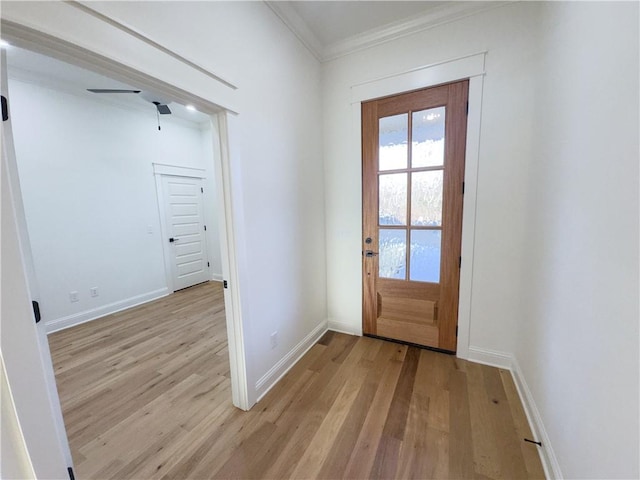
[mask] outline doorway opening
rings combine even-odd
[[[45,369],[51,371],[48,388],[49,397],[54,415],[59,409],[58,396],[55,383],[53,379],[50,354],[46,338],[46,330],[52,331],[71,325],[76,320],[89,320],[88,316],[100,317],[103,310],[94,308],[89,312],[79,312],[83,315],[67,315],[64,322],[51,323],[61,318],[53,318],[49,313],[53,311],[53,304],[43,300],[43,291],[38,289],[39,272],[47,269],[34,268],[34,261],[31,252],[35,250],[29,241],[28,227],[29,219],[24,216],[24,210],[38,211],[38,207],[43,205],[47,198],[40,198],[33,202],[34,208],[23,209],[22,205],[32,201],[22,197],[19,177],[24,178],[28,175],[21,175],[20,158],[20,153],[18,149],[18,159],[17,164],[15,155],[12,151],[4,159],[11,174],[12,189],[15,203],[19,207],[15,209],[18,222],[24,224],[25,228],[19,230],[24,263],[28,280],[28,288],[33,298],[38,299],[40,310],[42,314],[42,321],[37,327],[42,334],[40,341],[40,351]],[[214,180],[214,174],[225,170],[224,162],[225,160],[223,151],[226,143],[225,118],[226,113],[212,111],[202,115],[207,119],[209,131],[201,131],[199,143],[209,145],[204,149],[210,152],[208,168],[212,173],[206,177],[217,187],[218,195],[214,194],[216,187],[210,190],[214,197],[222,198],[226,200],[227,196],[224,191],[224,186],[228,178],[224,179],[218,174]],[[114,206],[99,199],[95,187],[100,183],[97,178],[114,178],[118,176],[127,177],[122,171],[121,167],[130,159],[120,157],[112,164],[104,166],[104,170],[94,172],[94,183],[86,182],[81,186],[86,192],[93,193],[95,197],[83,198],[68,198],[67,206],[71,206],[63,212],[74,220],[74,215],[79,216],[78,210],[91,214],[93,212],[96,219],[100,217],[99,213],[105,209]],[[153,171],[151,170],[149,180],[153,188],[153,196],[142,195],[141,191],[147,191],[139,185],[134,184],[122,189],[121,193],[122,207],[121,212],[127,212],[127,208],[134,210],[138,203],[144,203],[147,208],[150,204],[155,213],[155,218],[159,223],[157,200],[155,193],[155,184],[153,178]],[[233,345],[227,350],[222,349],[225,356],[231,358],[231,371],[228,375],[230,379],[231,387],[225,391],[227,397],[231,397],[232,390],[234,403],[241,408],[247,408],[243,403],[242,392],[246,390],[246,385],[238,385],[238,378],[244,378],[243,371],[237,376],[238,368],[244,369],[244,365],[237,365],[236,358],[228,353],[232,349],[243,351],[242,338],[235,334],[232,338],[239,345]],[[101,230],[102,234],[118,251],[123,242],[123,235],[135,236],[139,241],[141,236],[130,228],[131,224],[124,221],[115,224],[112,232]],[[75,165],[71,164],[71,155],[65,161],[51,166],[53,170],[59,169],[60,178],[66,178],[67,187],[76,185],[83,182],[78,181],[79,171],[86,167],[80,162]],[[95,299],[109,294],[108,289],[95,285],[86,289],[70,290],[64,300],[72,304],[80,303],[82,296]],[[130,259],[132,275],[121,274],[119,280],[121,284],[133,283],[130,278],[139,272],[150,277],[152,276],[139,265],[149,265],[141,260],[149,257],[153,253],[151,248],[144,247],[138,252],[139,258]],[[218,248],[226,253],[234,246],[225,244],[229,237],[226,232],[232,219],[229,217],[230,211],[226,204],[224,208],[220,205],[219,209],[225,210],[223,214],[219,215],[221,232]],[[218,296],[225,299],[221,302],[223,318],[222,323],[225,331],[229,325],[233,325],[238,319],[234,317],[232,308],[225,311],[225,305],[230,292],[223,290],[220,284]],[[149,237],[159,236],[160,230],[159,225],[151,221],[147,221],[151,216],[142,219],[138,218],[137,225],[142,228]],[[73,465],[68,448],[67,438],[61,417],[58,422],[59,438],[58,443],[61,447],[69,465]],[[105,270],[110,269],[109,260],[102,248],[95,247],[91,253],[91,257],[84,257],[84,259],[93,258],[103,262]],[[151,290],[151,296],[143,295],[133,299],[141,303],[163,296],[163,290],[169,290],[165,285],[164,289],[160,281],[160,288]],[[15,122],[19,116],[19,107],[18,102],[13,102],[12,97],[3,90],[3,104],[6,96],[8,97],[11,110],[11,121],[6,124]],[[227,272],[226,279],[232,270],[229,265],[233,264],[233,260],[221,256],[220,261],[223,267],[217,274],[217,280],[222,280],[223,271]],[[65,228],[58,228],[54,222],[44,226],[44,230],[48,231],[53,237],[64,237]],[[99,222],[97,221],[92,224],[87,225],[83,233],[88,239],[99,240],[99,235],[93,235],[93,230],[99,230]],[[83,142],[79,135],[57,137],[59,142]],[[63,108],[54,112],[53,117],[58,116],[58,121],[68,114],[67,109]],[[83,258],[75,248],[76,259],[72,259],[68,264],[83,263]],[[57,185],[68,197],[73,197],[72,188],[67,188],[63,185]],[[107,303],[107,307],[119,309],[120,304],[116,301]],[[53,178],[44,176],[38,181],[51,184]],[[157,118],[153,113],[150,128],[156,129],[155,122]],[[140,121],[139,118],[131,120],[137,115],[130,114],[127,121],[133,122]],[[114,184],[106,185],[106,190],[112,188],[117,190],[121,188]],[[33,129],[42,135],[47,131],[43,128]],[[159,269],[164,279],[163,264],[161,260]],[[86,131],[91,131],[91,123],[85,123]],[[161,244],[156,244],[156,252],[162,250]],[[163,123],[164,132],[168,131],[168,123]],[[3,124],[6,132],[11,132],[11,124],[7,131],[7,125]],[[41,141],[41,136],[32,135],[31,138],[36,138]],[[58,272],[62,280],[66,274]],[[64,241],[64,238],[54,238],[58,241]],[[211,265],[211,259],[207,258],[207,263]],[[137,153],[142,154],[144,149],[140,149]],[[13,140],[13,135],[5,135]],[[82,156],[78,156],[77,160],[83,160]],[[44,151],[43,157],[49,158]],[[147,166],[152,169],[151,161]],[[69,87],[65,83],[62,89]],[[38,267],[38,261],[35,261],[35,267]],[[184,120],[176,122],[185,124]],[[31,115],[30,120],[37,118]],[[73,239],[73,235],[66,237]],[[3,66],[3,71],[8,70]],[[208,237],[214,238],[214,234]],[[202,249],[206,251],[204,244]],[[156,264],[153,268],[159,268]],[[6,87],[7,82],[3,81]],[[3,61],[5,57],[3,53]],[[216,137],[220,131],[220,135]],[[76,232],[76,236],[80,235]]]

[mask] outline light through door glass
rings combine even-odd
[[[402,229],[379,229],[379,276],[385,278],[402,279],[406,279],[406,230]]]
[[[440,226],[442,222],[443,177],[443,170],[432,170],[412,173],[411,204],[411,225],[418,226]]]
[[[412,116],[412,168],[438,166],[443,165],[444,156],[445,114],[445,107],[440,107],[414,112]]]
[[[441,247],[443,212],[444,151],[445,141],[445,106],[379,118],[378,191],[379,277],[383,278],[438,283],[440,279]]]
[[[380,118],[379,121],[379,170],[383,171],[388,170],[407,169],[408,147],[408,114],[403,114]]]
[[[387,174],[379,176],[379,225],[407,225],[407,173],[398,173],[396,174]]]
[[[411,230],[410,259],[410,280],[418,281],[438,283],[440,278],[441,237],[441,230]]]

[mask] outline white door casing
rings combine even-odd
[[[462,240],[458,316],[458,333],[456,354],[457,358],[470,359],[471,304],[476,213],[476,201],[480,140],[480,128],[482,109],[482,97],[486,51],[476,53],[421,67],[352,85],[351,89],[352,129],[357,132],[361,132],[361,102],[373,99],[469,78],[467,129],[464,178],[465,186],[463,217]],[[361,143],[357,134],[351,145],[351,156],[360,161],[362,154]],[[361,334],[361,330],[353,333]]]
[[[32,472],[22,472],[26,475],[34,474],[36,478],[66,478],[68,469],[73,466],[58,396],[45,327],[46,306],[41,312],[44,319],[35,324],[31,301],[38,301],[38,289],[22,199],[10,117],[11,108],[7,84],[6,54],[2,50],[0,70],[2,76],[0,84],[3,97],[7,98],[9,118],[2,122],[1,136],[2,142],[2,236],[1,249],[2,265],[0,278],[1,290],[0,352],[22,437],[16,432],[15,442],[23,441],[31,463]]]

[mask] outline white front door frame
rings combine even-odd
[[[465,359],[469,359],[474,246],[475,242],[477,187],[483,83],[485,71],[485,62],[486,52],[480,52],[416,68],[406,71],[356,84],[351,87],[352,123],[352,131],[358,132],[358,136],[352,139],[352,157],[362,159],[360,136],[361,128],[361,103],[368,100],[452,82],[469,78],[469,88],[464,180],[465,184],[463,211],[462,245],[459,295],[457,357]]]

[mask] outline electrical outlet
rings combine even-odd
[[[80,301],[79,300],[78,293],[77,291],[73,291],[69,293],[69,298],[72,303]]]
[[[279,332],[275,331],[271,334],[270,338],[271,344],[271,349],[275,349],[276,348],[278,344],[278,337],[277,339],[278,333]]]
[[[90,293],[91,297],[98,297],[99,295],[98,291],[98,287],[94,287],[90,288]]]

